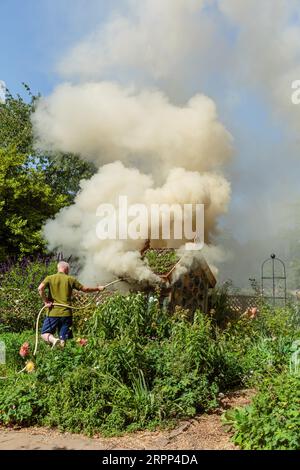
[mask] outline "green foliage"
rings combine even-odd
[[[250,450],[299,450],[300,446],[300,376],[288,374],[285,370],[282,374],[266,378],[260,386],[257,394],[254,398],[251,405],[244,408],[226,412],[224,416],[224,421],[234,432],[233,441],[243,449]]]
[[[176,263],[179,259],[178,255],[175,250],[169,249],[164,249],[158,250],[150,249],[145,252],[145,258],[149,265],[152,271],[157,274],[167,274]]]
[[[226,355],[231,354],[239,367],[241,375],[240,382],[246,386],[253,386],[259,390],[251,405],[246,408],[227,412],[224,416],[224,420],[234,432],[234,442],[243,449],[294,449],[299,448],[299,407],[300,403],[299,386],[299,376],[292,376],[288,372],[291,356],[300,337],[300,322],[299,315],[295,308],[291,307],[284,309],[273,309],[264,305],[256,319],[242,318],[231,324],[219,335],[218,344],[224,350]]]
[[[225,330],[218,337],[218,346],[224,350],[226,354],[234,355],[241,369],[243,376],[243,383],[247,386],[254,386],[261,381],[265,374],[277,373],[288,366],[290,357],[292,344],[296,339],[300,337],[300,321],[299,316],[293,308],[279,309],[273,309],[267,306],[261,308],[259,315],[255,319],[241,318],[229,324]]]
[[[11,147],[4,150],[0,148],[0,215],[1,219],[0,236],[0,259],[5,259],[7,255],[18,254],[25,255],[39,252],[44,249],[44,243],[41,232],[41,228],[45,221],[56,214],[58,210],[66,204],[67,200],[63,195],[57,195],[50,186],[46,184],[45,175],[33,166],[26,167],[26,157],[18,153],[15,148]]]
[[[237,315],[233,313],[231,309],[229,300],[230,290],[232,289],[232,285],[230,281],[228,281],[219,286],[215,287],[210,293],[209,297],[210,315],[214,324],[222,328],[226,327],[227,323],[232,320],[237,320]]]
[[[141,293],[136,294],[128,294],[127,296],[120,294],[116,294],[108,299],[105,303],[98,306],[91,321],[88,325],[88,332],[96,336],[100,334],[106,339],[125,338],[134,338],[139,337],[141,342],[146,342],[151,337],[155,335],[161,337],[165,335],[165,330],[169,327],[172,320],[167,311],[161,311],[156,297],[152,296],[148,297]]]
[[[5,386],[2,379],[0,385],[1,398],[0,399],[0,422],[4,424],[16,424],[26,426],[31,425],[36,423],[38,417],[39,421],[44,409],[44,394],[46,390],[42,392],[42,387],[37,385],[35,378],[30,375],[25,375],[16,380],[12,381],[11,380],[5,381]]]
[[[30,156],[33,152],[32,126],[30,119],[31,114],[34,108],[34,105],[37,98],[33,96],[28,86],[24,84],[24,87],[29,97],[29,103],[23,100],[21,96],[13,97],[7,90],[5,103],[0,102],[0,147],[3,149],[15,148],[18,154]]]
[[[72,203],[80,188],[80,184],[81,180],[88,179],[96,172],[96,168],[93,163],[87,162],[80,159],[77,155],[71,154],[64,154],[60,152],[47,154],[47,156],[43,156],[44,164],[44,173],[46,182],[55,190],[57,194],[63,194],[67,199],[68,203]]]
[[[33,329],[34,327],[38,311],[43,305],[37,289],[42,280],[48,275],[56,272],[56,262],[48,258],[32,260],[25,258],[24,259],[8,268],[6,272],[0,275],[0,325],[11,331],[17,332],[26,329]]]
[[[288,308],[280,308],[274,309],[266,304],[261,310],[260,314],[257,318],[257,322],[254,324],[257,330],[261,332],[265,335],[273,338],[282,337],[290,337],[296,339],[299,334],[300,322],[300,317],[299,313],[295,307],[291,306]]]

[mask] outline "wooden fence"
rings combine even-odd
[[[258,306],[259,300],[257,296],[245,295],[229,295],[228,303],[231,311],[237,313],[241,313],[245,312],[248,308],[256,307]]]

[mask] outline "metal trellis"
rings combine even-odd
[[[263,262],[261,268],[261,284],[262,296],[267,299],[271,300],[274,307],[277,301],[283,301],[284,305],[286,305],[287,298],[286,279],[286,270],[284,262],[281,259],[277,258],[275,254],[271,254],[270,257]],[[271,267],[270,275],[266,275],[266,270]],[[271,293],[271,295],[267,294]]]

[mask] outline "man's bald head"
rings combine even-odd
[[[70,273],[69,272],[70,267],[68,263],[64,261],[60,261],[57,265],[57,268],[58,272],[62,272],[66,274]]]

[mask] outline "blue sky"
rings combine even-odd
[[[5,81],[11,92],[16,93],[22,90],[21,82],[28,83],[34,92],[40,92],[47,95],[60,80],[55,71],[55,65],[57,61],[72,44],[86,34],[102,20],[106,17],[109,4],[104,0],[0,0],[0,79]],[[115,3],[111,1],[110,8]]]

